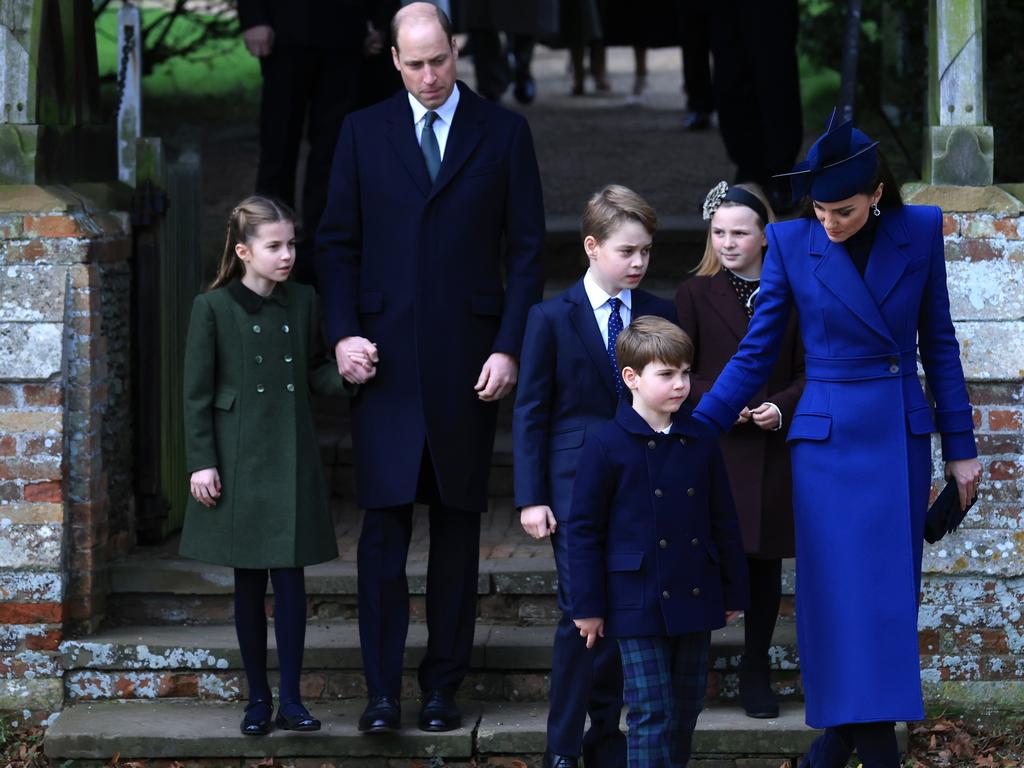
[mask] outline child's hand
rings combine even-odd
[[[349,383],[362,384],[375,376],[378,358],[376,345],[364,337],[356,336],[348,336],[338,341],[335,347],[335,352],[339,372]]]
[[[778,428],[781,421],[781,413],[776,405],[766,402],[749,412],[751,417],[756,425],[760,428],[767,431],[772,431]]]
[[[586,638],[586,646],[588,649],[593,647],[599,637],[604,637],[604,623],[603,618],[585,618],[583,619],[575,619],[574,623],[580,631],[580,636]]]
[[[221,483],[218,471],[215,467],[197,471],[192,474],[190,480],[190,487],[193,497],[200,503],[209,508],[216,506],[216,501],[221,493]]]
[[[527,534],[536,539],[540,539],[554,533],[557,528],[557,522],[550,507],[545,504],[522,507],[520,521],[523,528]]]
[[[735,423],[737,425],[746,423],[750,420],[752,413],[748,407],[744,407],[740,413]]]

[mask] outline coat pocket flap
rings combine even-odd
[[[907,420],[909,427],[911,433],[917,435],[929,434],[937,431],[935,422],[930,406],[924,406],[907,411]]]
[[[829,437],[833,416],[825,414],[815,414],[805,413],[794,415],[787,437],[787,442],[801,439],[808,440],[825,440]]]
[[[607,554],[607,560],[606,567],[608,572],[627,572],[640,570],[644,557],[644,552],[617,552]]]
[[[503,303],[503,296],[499,294],[472,294],[471,299],[471,308],[474,314],[498,316],[502,315]]]
[[[361,313],[375,313],[383,311],[384,307],[384,293],[379,291],[369,291],[360,294],[358,300],[358,308]]]
[[[585,435],[585,426],[579,428],[553,434],[550,439],[550,450],[555,451],[580,447],[583,443]]]
[[[233,406],[236,397],[234,392],[224,391],[216,394],[213,401],[213,404],[216,409],[223,410],[230,410]]]

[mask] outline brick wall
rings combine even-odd
[[[58,643],[65,632],[96,626],[103,617],[107,560],[126,552],[132,540],[130,368],[130,238],[120,217],[95,211],[69,188],[0,187],[0,710],[51,711],[62,703]]]

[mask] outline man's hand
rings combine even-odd
[[[269,56],[272,51],[274,39],[274,29],[269,25],[257,25],[244,30],[243,37],[245,45],[250,54],[258,58],[263,58]]]
[[[365,338],[360,336],[349,336],[339,340],[335,347],[335,352],[339,372],[349,383],[363,384],[375,376],[378,357],[376,345]]]
[[[536,539],[540,539],[554,533],[557,528],[557,522],[550,507],[545,504],[522,507],[520,520],[523,528],[527,534]]]
[[[946,479],[952,479],[956,481],[958,487],[961,505],[961,510],[965,510],[972,499],[976,497],[980,484],[982,470],[980,462],[975,458],[946,462],[944,475]]]
[[[766,431],[773,431],[777,429],[781,422],[781,413],[777,406],[769,402],[765,402],[756,408],[750,411],[751,418],[758,427]]]
[[[367,24],[367,35],[364,40],[364,56],[374,56],[380,53],[384,47],[384,37],[381,31],[377,30],[370,21]]]
[[[583,619],[575,619],[574,623],[580,631],[580,636],[586,638],[586,646],[588,649],[593,647],[599,637],[604,637],[604,623],[603,618],[585,618]]]
[[[198,502],[209,508],[216,506],[217,500],[221,494],[221,483],[217,469],[214,467],[196,471],[192,474],[190,480],[190,489],[193,496]]]
[[[480,375],[474,387],[480,400],[487,402],[498,401],[507,395],[515,385],[517,381],[518,365],[515,358],[503,353],[492,353],[482,367]]]

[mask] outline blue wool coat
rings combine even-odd
[[[931,478],[930,433],[939,430],[946,461],[976,456],[972,418],[948,302],[940,209],[907,205],[900,209],[884,209],[863,280],[842,244],[831,243],[817,220],[801,219],[769,226],[767,251],[757,308],[742,344],[694,413],[725,430],[768,376],[777,357],[791,308],[797,308],[806,356],[806,385],[787,434],[792,453],[797,559],[797,623],[808,724],[816,728],[865,721],[917,720],[923,717],[918,651],[917,618],[924,522]],[[917,373],[918,353],[936,406],[934,412],[925,399]]]
[[[725,611],[745,608],[748,600],[748,579],[745,554],[724,463],[715,433],[682,411],[675,416],[669,434],[655,432],[628,403],[619,404],[614,420],[589,428],[579,462],[567,526],[573,619],[603,617],[607,637],[669,636],[713,630],[725,624]]]

